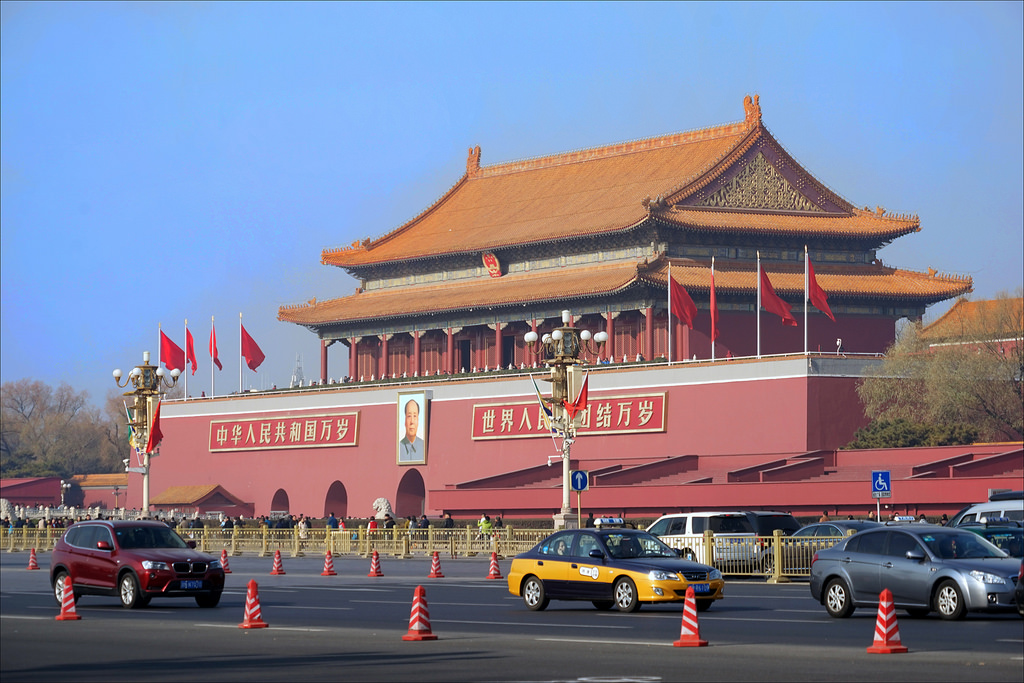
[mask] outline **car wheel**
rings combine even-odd
[[[848,586],[842,579],[836,578],[828,582],[825,589],[825,606],[830,616],[837,618],[845,618],[850,616],[854,610]]]
[[[606,611],[611,609],[615,606],[615,602],[612,600],[595,600],[591,602],[597,610]]]
[[[640,607],[640,603],[637,596],[637,590],[632,580],[624,577],[617,582],[614,587],[614,601],[619,611],[626,612],[636,612]]]
[[[960,589],[954,581],[948,580],[940,584],[935,595],[934,607],[939,614],[941,618],[948,620],[955,620],[962,619],[966,613],[966,606]]]
[[[549,603],[542,581],[538,577],[531,576],[526,579],[521,592],[524,602],[529,609],[533,611],[540,611],[546,609]]]
[[[65,588],[65,583],[70,580],[68,574],[62,571],[56,575],[53,586],[54,586],[54,594],[56,601],[59,606],[63,606],[63,596]],[[73,598],[76,604],[80,596],[76,593],[73,593]]]
[[[221,592],[216,592],[214,593],[194,596],[198,606],[202,608],[216,608],[221,597]]]
[[[696,607],[698,612],[704,612],[711,608],[715,600],[707,599],[699,599],[695,601],[696,603]]]
[[[908,608],[905,610],[909,616],[913,618],[921,618],[925,617],[929,614],[930,610],[926,608]]]
[[[128,609],[140,608],[144,606],[148,603],[148,599],[142,596],[137,579],[134,574],[130,572],[126,572],[120,579],[118,592],[122,606]]]

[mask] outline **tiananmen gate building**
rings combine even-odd
[[[970,277],[915,272],[881,263],[877,252],[894,239],[921,230],[919,217],[854,206],[799,165],[764,126],[757,97],[746,97],[742,122],[487,167],[477,146],[469,150],[466,172],[443,196],[405,224],[381,236],[321,252],[321,264],[342,268],[360,282],[354,293],[279,308],[278,320],[306,327],[321,340],[320,381],[311,387],[166,402],[162,412],[163,443],[150,478],[154,493],[173,486],[219,486],[234,499],[253,504],[256,515],[279,512],[369,517],[377,497],[391,500],[397,515],[548,516],[561,505],[561,470],[548,464],[559,450],[542,422],[533,381],[547,375],[523,334],[561,327],[565,309],[576,327],[607,332],[609,343],[582,355],[591,369],[589,406],[573,452],[573,468],[590,471],[593,483],[583,498],[584,509],[632,516],[695,508],[861,511],[873,506],[867,489],[873,456],[893,472],[894,504],[922,510],[956,508],[1022,476],[1021,446],[939,450],[903,455],[837,452],[865,422],[855,385],[893,340],[898,319],[919,319],[928,306],[972,291]],[[792,306],[796,327],[758,309],[758,260],[778,295]],[[690,294],[699,310],[691,330],[668,314],[668,273]],[[804,316],[805,252],[836,320],[811,307]],[[403,407],[412,400],[418,405],[421,442],[403,447]],[[338,343],[349,350],[344,380],[334,381],[327,368]],[[710,342],[713,291],[719,336]]]

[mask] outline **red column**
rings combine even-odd
[[[502,328],[500,322],[495,322],[495,368],[502,368]]]
[[[328,377],[328,347],[331,342],[327,340],[321,340],[320,379],[321,384],[326,384]]]
[[[358,370],[358,356],[357,345],[358,343],[355,337],[350,338],[349,353],[349,369],[348,376],[354,381],[358,380],[357,374]]]
[[[608,338],[606,350],[607,356],[611,361],[615,360],[614,350],[615,352],[614,343],[614,320],[612,312],[608,311],[606,315],[606,331]]]
[[[654,350],[653,308],[649,307],[644,310],[645,320],[644,343],[644,347],[640,352],[645,360],[653,360]]]
[[[380,371],[380,378],[385,378],[388,374],[388,367],[389,363],[388,354],[388,334],[381,334],[381,356],[379,365]]]
[[[689,359],[691,355],[690,350],[690,327],[681,325],[681,331],[680,335],[681,339],[681,354],[680,359],[685,360]]]
[[[413,331],[413,376],[416,377],[420,375],[421,342],[421,333],[418,331]]]
[[[454,361],[453,338],[453,333],[450,327],[446,329],[447,335],[447,341],[445,365],[445,369],[448,375],[454,374]]]

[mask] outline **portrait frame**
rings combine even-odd
[[[397,399],[396,440],[396,464],[401,465],[407,465],[426,464],[428,448],[429,403],[425,390],[415,392],[399,392]],[[410,443],[406,437],[406,411],[411,408],[410,404],[414,405],[418,413],[416,424],[415,443]]]

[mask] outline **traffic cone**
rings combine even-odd
[[[220,561],[222,567],[225,574],[232,573],[229,567],[228,557],[226,549],[222,549]]]
[[[26,570],[39,570],[40,568],[37,562],[36,551],[33,547],[30,552],[30,556],[28,565]]]
[[[867,648],[867,652],[885,654],[908,652],[908,648],[902,645],[899,633],[892,593],[887,587],[880,594],[879,610],[877,617],[873,645]]]
[[[692,647],[707,646],[709,642],[700,638],[699,628],[694,589],[690,586],[686,589],[684,608],[682,618],[681,631],[679,640],[673,642],[673,646],[678,647]]]
[[[328,550],[325,557],[324,567],[321,576],[334,576],[338,574],[334,569],[332,552]]]
[[[503,577],[500,570],[497,559],[496,553],[492,552],[491,557],[489,575],[485,578],[492,579],[502,579]]]
[[[432,633],[429,618],[427,603],[425,596],[425,590],[421,584],[415,588],[409,626],[409,632],[401,638],[407,641],[413,641],[436,640],[437,636]]]
[[[380,577],[384,576],[381,570],[378,552],[375,549],[372,554],[370,572],[367,576],[370,577]]]
[[[239,628],[247,629],[260,628],[265,628],[269,625],[262,620],[260,604],[258,594],[258,586],[255,580],[251,579],[248,584],[244,616],[243,622],[239,624]]]
[[[72,580],[70,575],[65,575],[64,589],[62,595],[61,612],[54,618],[57,620],[80,620],[81,616],[77,614],[75,606],[75,599],[72,586]]]
[[[272,575],[283,575],[287,573],[283,570],[283,565],[281,557],[280,550],[275,550],[274,561],[272,571],[269,573]]]
[[[444,578],[444,575],[441,571],[439,556],[438,552],[434,550],[430,572],[428,575],[428,578]]]

